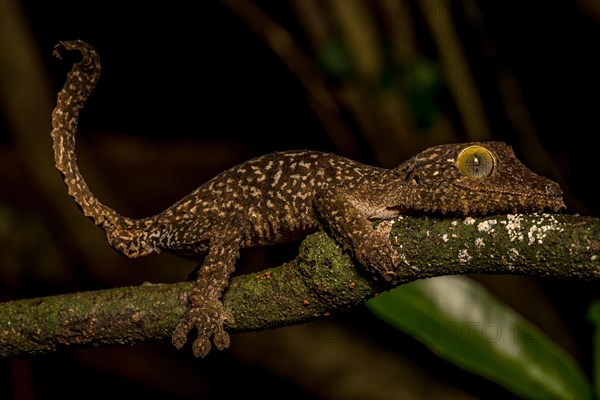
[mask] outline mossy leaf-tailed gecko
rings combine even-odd
[[[199,272],[196,285],[189,295],[189,310],[174,332],[172,340],[177,349],[185,344],[189,331],[196,327],[198,335],[192,346],[195,356],[205,356],[211,348],[211,340],[219,350],[229,346],[229,337],[223,327],[224,322],[233,323],[231,313],[222,306],[221,298],[242,248],[295,240],[319,229],[327,230],[376,279],[391,280],[400,258],[388,240],[389,230],[373,228],[373,220],[388,220],[405,213],[477,214],[558,210],[564,208],[561,189],[556,183],[535,174],[518,161],[510,147],[500,142],[487,142],[439,145],[425,150],[393,169],[372,167],[334,154],[306,150],[271,153],[248,161],[219,174],[159,214],[143,219],[128,219],[100,202],[92,193],[81,175],[76,162],[75,143],[78,115],[100,76],[101,68],[98,53],[84,41],[63,41],[55,47],[55,55],[60,58],[62,49],[80,51],[83,60],[74,64],[58,97],[57,105],[52,114],[53,138],[56,166],[63,176],[69,193],[85,215],[105,231],[110,245],[120,253],[131,258],[168,252],[185,256],[206,255]]]

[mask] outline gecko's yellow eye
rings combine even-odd
[[[466,148],[459,153],[457,160],[457,164],[460,171],[464,176],[472,178],[484,178],[490,175],[494,168],[494,158],[490,151],[481,146],[474,145]]]

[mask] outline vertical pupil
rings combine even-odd
[[[494,168],[494,159],[492,153],[485,149],[479,146],[470,146],[463,150],[457,157],[457,166],[463,176],[480,179],[489,176],[492,172]]]
[[[475,154],[473,157],[473,171],[475,175],[478,175],[479,173],[479,159]]]

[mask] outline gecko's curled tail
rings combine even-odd
[[[74,64],[67,76],[66,84],[58,94],[57,104],[52,115],[52,135],[56,167],[62,173],[69,194],[80,208],[85,216],[89,218],[97,225],[106,231],[109,242],[117,251],[129,257],[135,257],[148,254],[156,251],[147,241],[147,234],[142,234],[149,226],[149,220],[134,220],[119,215],[116,211],[101,203],[93,194],[79,171],[75,150],[75,136],[77,129],[77,122],[79,113],[99,78],[101,70],[100,59],[94,48],[81,40],[63,41],[55,46],[54,55],[61,60],[61,49],[80,51],[83,60]]]
[[[119,218],[115,211],[100,203],[90,190],[78,168],[75,151],[75,137],[79,112],[95,86],[101,71],[99,56],[91,46],[82,41],[64,41],[55,46],[54,55],[61,60],[61,49],[80,51],[83,57],[82,61],[76,63],[68,74],[65,85],[58,95],[57,105],[52,114],[52,129],[53,146],[56,166],[63,176],[70,195],[81,209],[84,215],[92,219],[95,224],[103,228],[108,224],[113,224]]]

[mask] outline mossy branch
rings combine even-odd
[[[505,215],[460,219],[421,217],[404,217],[394,222],[390,238],[401,254],[402,262],[391,285],[368,278],[362,272],[331,238],[321,232],[307,237],[302,244],[297,258],[292,262],[254,274],[235,277],[224,295],[224,304],[233,311],[237,325],[227,327],[230,332],[257,330],[299,323],[327,316],[334,312],[351,308],[364,302],[382,290],[422,278],[454,274],[516,274],[550,278],[600,282],[600,219],[566,215],[539,214],[535,215]],[[138,343],[169,338],[178,320],[183,316],[186,305],[186,293],[194,283],[155,284],[13,301],[0,304],[0,357],[40,354],[68,348]]]

